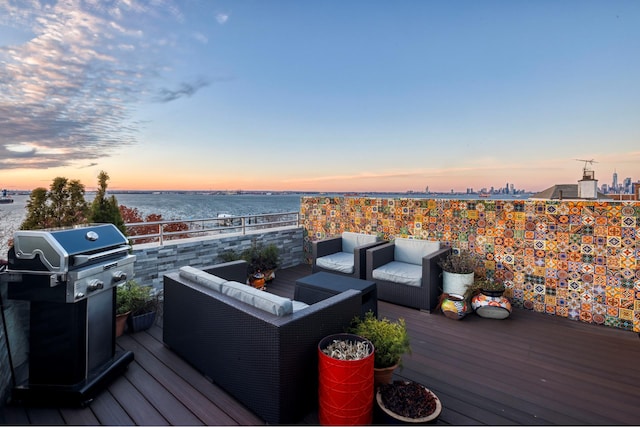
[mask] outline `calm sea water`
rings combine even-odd
[[[277,213],[299,211],[301,199],[305,194],[244,195],[215,195],[192,193],[162,193],[158,194],[114,194],[119,204],[132,208],[137,208],[144,217],[150,214],[160,214],[165,219],[200,219],[216,217],[220,214],[227,214],[237,216],[245,215]],[[29,197],[25,195],[14,195],[14,204],[0,205],[0,222],[6,220],[8,216],[23,218],[27,201]],[[377,193],[371,197],[445,198],[458,199],[476,199],[477,195],[455,194],[449,195],[441,194],[437,195]],[[493,195],[490,199],[525,199],[530,195],[526,194],[518,197]],[[90,202],[93,198],[93,194],[87,194],[85,198]],[[330,195],[328,196],[341,196],[341,194]],[[308,194],[313,197],[319,194]]]
[[[150,214],[160,214],[166,220],[182,219],[187,220],[213,218],[221,214],[227,214],[237,216],[259,214],[267,214],[299,211],[302,194],[246,195],[213,195],[193,193],[163,193],[159,194],[115,194],[119,204],[138,209],[143,218]],[[14,203],[10,204],[0,204],[0,258],[3,258],[1,248],[7,247],[7,243],[23,221],[26,213],[26,204],[30,196],[22,195],[13,195]],[[375,197],[449,198],[454,199],[475,199],[478,195],[441,194],[437,195],[376,193],[370,196]],[[518,197],[494,195],[490,199],[525,199],[530,195],[526,194]],[[85,198],[88,202],[93,200],[93,194],[87,194]],[[327,196],[340,196],[343,194],[330,194]],[[319,196],[319,194],[309,194],[309,196]]]

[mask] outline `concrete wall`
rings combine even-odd
[[[162,278],[165,273],[173,271],[187,265],[198,267],[206,266],[221,262],[220,254],[232,249],[237,253],[251,247],[253,241],[260,245],[265,246],[275,244],[280,251],[280,268],[285,268],[297,265],[303,262],[303,229],[299,227],[287,227],[245,234],[237,234],[219,235],[211,237],[168,241],[161,247],[154,244],[135,245],[132,252],[137,257],[134,265],[135,271],[135,280],[142,284],[151,284],[157,288],[162,287]]]

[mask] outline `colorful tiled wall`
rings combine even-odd
[[[471,249],[484,258],[487,274],[505,280],[507,294],[515,306],[581,321],[640,332],[640,202],[537,201],[531,200],[467,200],[343,197],[303,197],[301,203],[301,220],[306,231],[305,253],[309,254],[310,242],[349,231],[377,234],[388,240],[398,236],[442,241],[454,247]]]

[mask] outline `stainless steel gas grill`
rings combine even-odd
[[[8,298],[29,301],[29,338],[28,381],[13,388],[12,398],[13,402],[83,405],[91,401],[97,392],[125,370],[134,357],[132,352],[115,352],[116,286],[133,277],[135,256],[129,253],[130,247],[124,235],[111,223],[74,228],[50,230],[18,231],[14,233],[14,244],[8,254],[8,268],[1,278],[8,283]]]

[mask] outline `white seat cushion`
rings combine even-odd
[[[228,281],[222,285],[222,294],[223,294],[253,306],[254,307],[281,317],[293,313],[293,304],[291,300],[286,298],[257,289],[245,284],[237,283],[239,282]]]
[[[180,268],[179,273],[180,276],[186,279],[199,284],[215,291],[220,292],[222,284],[227,282],[227,280],[217,276],[208,273],[202,270],[189,266],[185,266]]]
[[[440,249],[440,242],[416,239],[396,238],[394,241],[394,260],[412,264],[421,265],[423,257]]]
[[[293,309],[293,313],[295,313],[308,307],[309,307],[309,305],[305,303],[300,301],[292,300]]]
[[[347,232],[343,232],[341,236],[342,238],[342,252],[354,254],[354,249],[360,246],[378,241],[378,235],[370,235],[361,233]]]
[[[337,252],[316,259],[316,265],[323,268],[340,272],[346,274],[352,274],[354,271],[354,253],[341,252]]]
[[[420,265],[411,264],[397,261],[393,261],[372,271],[372,278],[375,279],[387,281],[413,286],[420,287],[422,283],[422,266]]]

